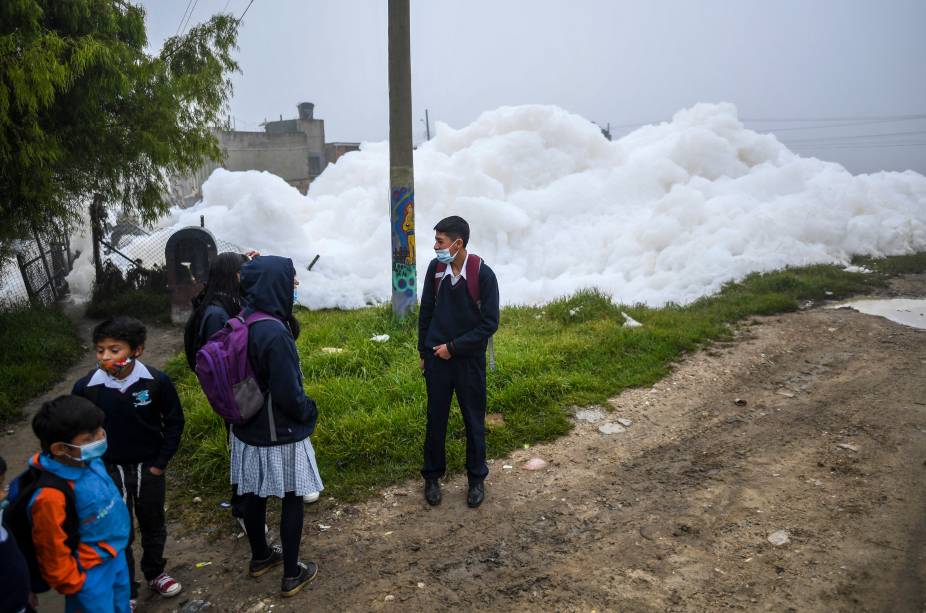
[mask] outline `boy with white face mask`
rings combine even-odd
[[[446,472],[445,442],[447,425],[452,397],[456,394],[466,428],[466,467],[469,485],[466,503],[472,508],[478,507],[485,497],[484,481],[487,474],[485,434],[486,384],[486,352],[489,340],[499,326],[499,298],[498,285],[494,272],[477,256],[466,251],[470,233],[468,223],[459,216],[451,216],[440,221],[435,227],[435,257],[428,269],[421,298],[418,345],[421,368],[425,377],[428,397],[426,437],[424,447],[424,463],[421,473],[425,481],[425,500],[433,507],[441,502],[440,479]]]
[[[15,501],[9,510],[20,547],[30,544],[38,572],[32,578],[34,592],[47,587],[36,582],[41,581],[66,596],[66,612],[93,611],[112,613],[127,613],[131,610],[129,581],[125,552],[131,527],[127,508],[100,459],[107,447],[106,433],[102,427],[104,416],[101,410],[85,399],[73,396],[62,396],[43,405],[33,419],[32,426],[43,450],[30,461],[30,469],[11,484],[10,495]]]

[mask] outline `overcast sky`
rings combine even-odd
[[[737,106],[750,127],[776,132],[785,143],[800,152],[843,163],[853,172],[912,169],[926,173],[926,0],[778,0],[774,2],[738,0],[411,0],[413,100],[417,141],[424,139],[424,108],[433,119],[461,128],[483,112],[505,104],[553,103],[603,125],[611,123],[617,136],[630,130],[625,125],[669,119],[675,111],[698,102],[730,101]],[[254,0],[240,26],[238,58],[243,72],[236,76],[231,111],[238,130],[259,130],[262,120],[295,117],[298,101],[314,101],[329,141],[384,140],[388,133],[387,48],[387,0]],[[240,16],[251,0],[144,0],[152,49],[177,32],[187,7],[193,8],[190,26],[224,10]],[[920,116],[901,122],[900,116]]]

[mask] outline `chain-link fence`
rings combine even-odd
[[[12,246],[14,257],[0,263],[0,309],[7,310],[29,306],[45,306],[51,304],[67,294],[68,290],[66,276],[70,272],[73,261],[67,237],[48,236],[37,233],[31,239],[15,241]]]
[[[101,254],[105,265],[107,261],[125,274],[132,268],[142,268],[147,269],[162,268],[165,264],[165,253],[167,242],[176,230],[164,229],[148,231],[132,223],[122,222],[115,226],[106,240],[102,241]],[[218,254],[227,251],[243,253],[242,247],[215,237]]]

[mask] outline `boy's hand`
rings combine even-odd
[[[442,344],[434,348],[434,355],[442,359],[447,360],[451,359],[451,355],[448,349],[446,344]]]
[[[152,474],[156,476],[160,476],[164,474],[164,470],[153,466],[150,466],[148,470]]]

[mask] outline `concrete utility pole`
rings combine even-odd
[[[414,190],[410,54],[410,23],[409,0],[388,0],[389,90],[390,122],[390,215],[392,258],[392,303],[394,315],[399,318],[406,316],[417,306],[417,289],[414,222]]]

